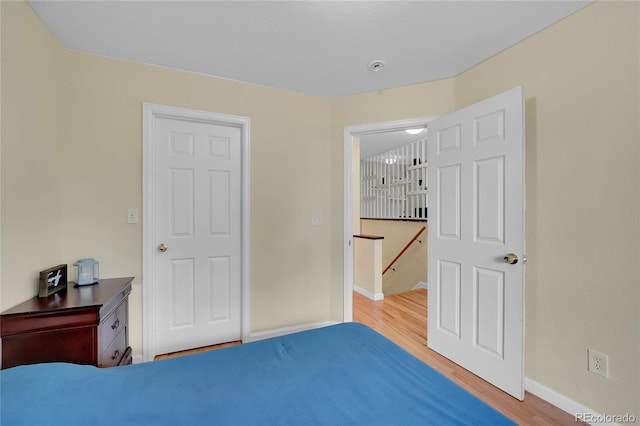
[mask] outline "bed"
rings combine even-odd
[[[500,413],[367,326],[356,323],[345,323],[323,328],[183,357],[113,368],[100,369],[92,366],[59,363],[39,364],[14,367],[0,372],[0,421],[2,425],[270,425],[508,425],[515,424]]]

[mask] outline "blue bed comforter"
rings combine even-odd
[[[214,351],[161,361],[107,369],[62,363],[41,364],[15,367],[0,372],[0,422],[2,426],[23,425],[271,425],[498,425],[514,424],[501,414],[370,328],[357,323],[346,323]]]

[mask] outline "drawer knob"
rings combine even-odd
[[[111,360],[115,360],[119,358],[120,354],[119,350],[116,350],[114,354],[111,358]]]
[[[119,319],[117,319],[111,327],[114,330],[118,328],[120,323]]]

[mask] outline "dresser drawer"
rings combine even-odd
[[[98,328],[98,334],[99,344],[98,351],[101,353],[110,346],[116,337],[121,331],[127,328],[127,304],[125,299],[106,319],[102,320]]]
[[[118,334],[109,347],[108,347],[100,354],[100,358],[98,366],[103,367],[110,367],[117,366],[122,358],[125,354],[128,348],[126,331],[126,327]]]
[[[34,297],[0,313],[0,336],[2,345],[1,368],[7,368],[20,365],[49,362],[64,362],[102,366],[125,365],[132,362],[131,351],[128,342],[128,299],[131,289],[133,277],[100,279],[96,285],[82,286],[68,286],[66,291],[56,293],[46,298]]]

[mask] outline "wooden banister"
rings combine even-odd
[[[395,257],[391,262],[384,270],[382,274],[386,273],[392,266],[407,250],[411,245],[420,235],[426,228],[427,227],[423,226],[421,228],[414,236],[404,247]]]

